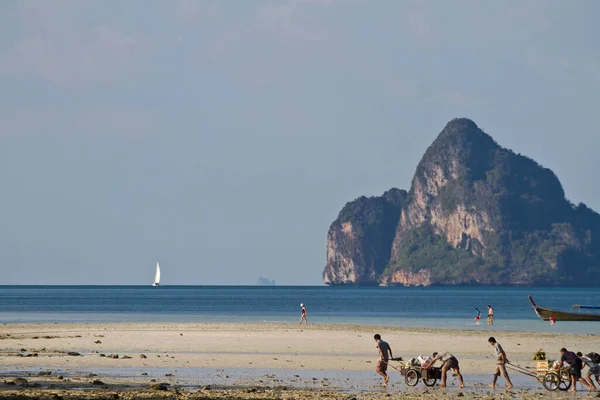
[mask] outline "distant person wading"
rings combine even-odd
[[[491,305],[487,305],[488,309],[488,314],[487,321],[489,325],[493,325],[494,313],[494,311]]]
[[[301,318],[299,324],[302,324],[304,321],[307,325],[308,324],[307,317],[307,310],[304,304],[302,303],[300,304],[301,308]]]

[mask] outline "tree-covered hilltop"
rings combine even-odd
[[[329,229],[327,263],[324,275],[325,282],[331,284],[353,283],[395,285],[463,284],[600,285],[600,215],[582,204],[576,206],[567,201],[561,184],[553,172],[530,159],[500,146],[470,119],[451,120],[425,153],[416,170],[409,193],[395,189],[380,197],[368,198],[362,197],[346,205]]]
[[[379,277],[388,264],[394,233],[399,219],[401,208],[407,197],[407,191],[396,189],[391,189],[379,197],[361,197],[345,205],[332,225],[328,242],[328,258],[333,257],[327,264],[336,267],[330,269],[326,268],[323,274],[324,281],[328,283],[346,283],[377,284]],[[340,278],[340,273],[344,274],[345,278]]]

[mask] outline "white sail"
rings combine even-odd
[[[153,286],[159,286],[160,282],[160,275],[161,275],[160,271],[160,267],[158,262],[157,261],[156,270],[155,278]]]

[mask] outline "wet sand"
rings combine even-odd
[[[532,378],[514,375],[517,388],[508,392],[503,389],[504,383],[500,377],[499,387],[493,392],[487,388],[495,362],[487,339],[491,332],[439,330],[340,325],[173,323],[136,324],[113,323],[109,324],[43,324],[2,325],[0,331],[0,396],[18,394],[37,397],[51,397],[53,392],[62,397],[95,396],[106,398],[110,391],[117,391],[121,397],[164,397],[174,396],[196,398],[226,398],[299,398],[366,399],[387,396],[402,398],[447,398],[537,398],[550,395]],[[407,387],[397,371],[390,369],[391,385],[386,390],[380,386],[381,378],[374,373],[376,354],[373,333],[380,333],[393,349],[395,355],[406,359],[435,351],[450,351],[459,358],[467,389],[456,389],[456,377],[449,378],[449,389],[427,388],[420,383],[414,388]],[[534,368],[531,355],[542,346],[550,358],[557,358],[561,347],[584,352],[600,350],[600,337],[593,335],[571,335],[539,333],[499,332],[492,334],[503,345],[512,363]],[[171,384],[166,392],[150,390],[149,385],[163,382]],[[27,387],[17,387],[10,384],[16,378],[28,379]],[[105,385],[91,385],[92,380],[101,380]],[[37,375],[48,371],[50,375]]]

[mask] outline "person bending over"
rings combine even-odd
[[[577,355],[581,360],[583,364],[582,371],[587,365],[588,369],[586,379],[589,384],[593,390],[597,389],[592,379],[592,375],[594,375],[596,381],[600,386],[600,365],[594,362],[591,358],[586,355],[584,355],[580,352],[578,352]]]
[[[435,364],[438,360],[442,362],[442,383],[438,386],[442,387],[446,387],[447,376],[447,372],[452,368],[456,373],[460,383],[460,388],[464,388],[463,378],[460,372],[459,363],[456,357],[449,352],[441,353],[434,352],[432,361],[427,364],[424,368],[429,368]]]
[[[587,386],[589,392],[593,390],[592,386],[587,383],[581,376],[581,372],[583,365],[582,360],[573,352],[569,351],[565,348],[560,349],[561,357],[559,365],[559,369],[562,368],[564,362],[568,363],[570,367],[569,371],[571,376],[572,388],[568,391],[572,392],[576,392],[576,385],[577,381],[581,382]]]

